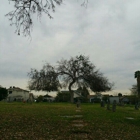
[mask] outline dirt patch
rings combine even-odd
[[[76,110],[76,112],[81,112],[81,110]]]
[[[73,123],[83,123],[85,121],[81,120],[74,120]]]
[[[83,127],[87,125],[87,123],[86,123],[82,120],[75,120],[73,121],[72,122],[72,126],[79,127]]]
[[[83,117],[83,115],[74,115],[74,117],[81,118],[79,117]]]
[[[78,127],[84,127],[86,125],[84,124],[72,124],[73,126]]]
[[[69,118],[73,118],[75,116],[69,116],[65,115],[67,116],[62,116],[60,117]]]

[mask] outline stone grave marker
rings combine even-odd
[[[112,111],[115,112],[116,112],[116,107],[117,103],[116,105],[116,100],[114,100],[112,106]]]

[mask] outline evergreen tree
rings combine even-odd
[[[8,96],[8,92],[6,88],[3,88],[1,85],[0,87],[0,101],[4,99]]]

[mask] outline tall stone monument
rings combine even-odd
[[[137,78],[137,87],[138,97],[140,97],[140,71],[136,71],[134,75],[135,78]]]

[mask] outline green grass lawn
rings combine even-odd
[[[81,104],[81,109],[79,110],[77,109],[75,104],[63,103],[35,103],[31,104],[25,103],[8,103],[0,102],[0,140],[140,140],[140,110],[134,110],[134,106],[129,106],[121,107],[117,106],[116,112],[108,111],[104,108],[100,108],[100,104]]]

